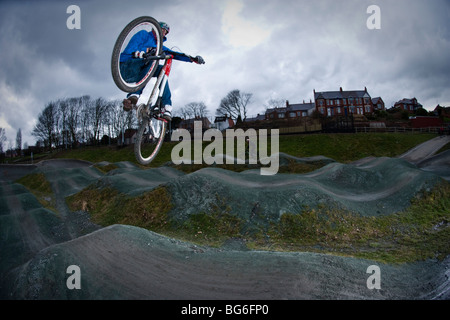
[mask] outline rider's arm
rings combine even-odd
[[[177,60],[187,62],[193,62],[190,56],[180,52],[174,51],[164,46],[163,45],[163,49],[164,53],[168,54],[173,55],[174,59]]]
[[[172,57],[177,60],[188,62],[194,62],[200,64],[204,64],[205,62],[202,57],[199,56],[193,57],[180,52],[174,51],[164,46],[163,45],[163,50],[166,54],[170,54],[174,56]]]
[[[134,35],[129,42],[127,46],[120,56],[120,61],[125,61],[130,59],[133,58],[133,53],[137,51],[142,51],[146,50],[145,44],[149,41],[148,33],[144,30],[142,30]]]

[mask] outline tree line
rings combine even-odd
[[[127,129],[136,129],[138,125],[135,112],[123,112],[122,100],[108,100],[101,98],[94,99],[87,95],[79,97],[64,98],[49,102],[45,106],[43,110],[38,116],[37,123],[31,133],[38,141],[37,145],[46,149],[75,147],[79,145],[98,145],[102,143],[112,143],[116,138],[120,139]],[[253,95],[237,90],[231,90],[222,100],[216,111],[217,116],[229,116],[235,121],[246,118],[248,105]],[[183,119],[201,118],[209,116],[208,109],[204,102],[191,102],[182,107],[174,110],[174,116]]]
[[[32,131],[32,135],[36,137],[38,143],[46,148],[61,147],[74,147],[81,144],[94,145],[99,144],[103,136],[110,137],[117,137],[122,132],[136,125],[136,115],[132,112],[123,112],[122,106],[122,102],[118,100],[109,101],[103,98],[92,99],[89,95],[79,97],[59,99],[48,103],[38,117],[37,123]]]

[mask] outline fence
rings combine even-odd
[[[368,133],[379,132],[400,133],[440,133],[440,130],[442,130],[442,127],[436,127],[416,128],[394,127],[387,127],[383,128],[377,127],[356,127],[354,128],[356,133]]]

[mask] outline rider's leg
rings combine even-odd
[[[171,120],[172,116],[172,108],[171,93],[168,82],[166,82],[166,84],[162,97],[162,105],[163,105],[165,110],[163,114],[163,117],[168,120]]]
[[[142,68],[142,61],[135,59],[131,59],[120,64],[121,73],[124,78],[126,82],[136,82],[140,80],[145,75],[148,70],[150,66]],[[143,89],[136,92],[127,94],[127,98],[123,100],[123,110],[129,112],[134,107],[135,107],[139,97],[142,93]]]

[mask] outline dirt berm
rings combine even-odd
[[[89,186],[99,188],[110,187],[134,197],[163,184],[170,191],[174,206],[169,215],[182,221],[191,214],[210,211],[217,195],[227,201],[230,212],[246,221],[248,228],[276,221],[286,212],[299,212],[304,205],[312,207],[322,204],[343,208],[365,216],[387,215],[406,208],[417,193],[432,188],[448,174],[443,157],[432,163],[440,169],[435,172],[428,154],[428,171],[400,158],[367,158],[351,164],[343,164],[332,161],[320,169],[308,174],[280,174],[273,176],[260,176],[255,169],[238,173],[216,168],[208,168],[187,174],[170,167],[143,170],[127,162],[114,164],[120,168],[105,174],[90,163],[65,160],[48,161],[34,166],[0,166],[0,299],[450,299],[450,258],[392,265],[368,260],[317,253],[261,251],[248,250],[239,240],[230,240],[221,248],[204,247],[166,237],[144,229],[127,225],[116,225],[101,227],[90,222],[88,213],[81,211],[73,212],[68,209],[65,198]],[[55,212],[44,208],[29,191],[15,180],[28,173],[44,173],[54,192]],[[368,289],[368,267],[374,265],[380,267],[381,289]],[[66,269],[74,264],[80,268],[81,289],[69,289],[67,283],[71,273]]]

